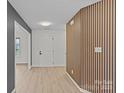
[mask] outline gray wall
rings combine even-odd
[[[29,32],[31,33],[31,30],[21,17],[19,15],[11,5],[8,1],[7,4],[7,93],[11,93],[11,92],[15,87],[15,72],[14,74],[15,70],[15,57],[14,59],[15,55],[15,50],[14,52],[15,47],[14,44],[15,46],[14,35],[14,22],[15,20],[21,25]]]

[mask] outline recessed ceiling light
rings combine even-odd
[[[53,23],[46,21],[42,22],[40,22],[40,25],[45,26],[49,26]]]

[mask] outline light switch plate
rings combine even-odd
[[[101,53],[102,51],[102,47],[95,47],[95,53]]]

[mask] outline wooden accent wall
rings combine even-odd
[[[79,85],[82,88],[93,93],[115,93],[116,88],[115,83],[115,78],[116,72],[115,73],[116,62],[115,64],[116,54],[115,50],[116,46],[116,33],[115,29],[116,25],[115,21],[116,9],[115,3],[116,4],[115,0],[103,0],[101,1],[89,6],[82,9],[67,23],[67,71],[71,76]],[[102,48],[102,52],[95,52],[95,47],[100,47]],[[70,24],[73,19],[75,24],[71,25]],[[73,74],[72,72],[73,69]]]
[[[68,28],[67,35],[67,71],[78,84],[80,85],[81,83],[80,78],[81,80],[81,76],[80,72],[81,74],[80,70],[81,72],[80,68],[81,70],[80,61],[81,63],[80,58],[80,54],[81,50],[79,49],[81,49],[80,42],[80,35],[81,29],[80,24],[81,26],[80,22],[81,22],[80,12],[78,12],[67,25],[67,30]],[[71,25],[70,22],[72,21],[75,23]]]

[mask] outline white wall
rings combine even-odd
[[[29,60],[30,56],[29,57],[30,53],[29,55],[30,49],[29,51],[30,44],[29,46],[30,42],[29,44],[30,40],[30,35],[22,26],[17,23],[15,25],[16,33],[16,37],[19,37],[20,39],[20,46],[21,50],[19,55],[16,55],[16,63],[20,63],[18,64],[23,63],[28,63],[30,59]]]
[[[37,54],[38,51],[40,51],[36,48],[39,48],[40,49],[39,47],[40,45],[43,46],[43,44],[49,45],[50,44],[45,44],[49,42],[49,43],[53,45],[50,45],[50,47],[47,46],[49,49],[51,46],[54,51],[54,53],[50,53],[51,55],[51,56],[47,56],[50,57],[52,56],[51,60],[52,64],[53,62],[52,66],[65,66],[66,64],[66,32],[64,31],[32,31],[32,66],[38,67],[47,66],[47,62],[45,66],[44,64],[45,63],[41,61],[45,61],[45,59],[41,57],[40,59]],[[44,35],[46,35],[46,39],[48,35],[50,39],[51,38],[54,37],[54,40],[52,40],[48,41],[48,38],[45,42],[45,40],[44,37],[45,39]],[[44,40],[42,40],[43,38]],[[49,59],[51,58],[47,58]],[[42,47],[41,49],[42,50]]]

